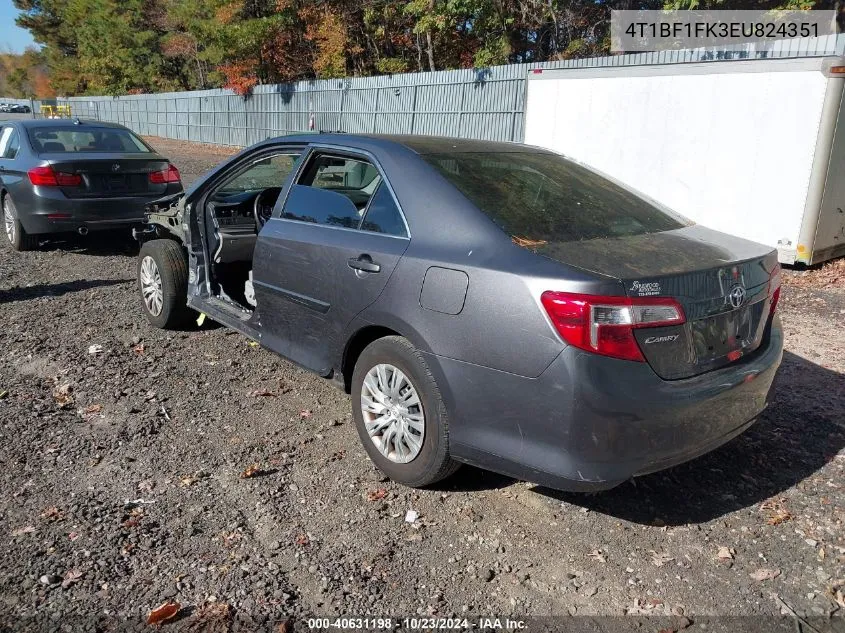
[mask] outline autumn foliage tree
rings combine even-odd
[[[37,66],[47,69],[52,90],[64,95],[95,93],[115,94],[207,88],[225,86],[247,95],[256,85],[305,79],[451,69],[591,56],[608,53],[610,9],[650,8],[772,8],[776,7],[833,8],[837,0],[12,0],[21,13],[17,21],[42,45]]]
[[[55,96],[48,77],[48,72],[43,56],[40,51],[32,48],[21,54],[0,54],[0,95],[16,98],[47,98]]]

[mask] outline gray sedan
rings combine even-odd
[[[353,415],[362,443],[377,466],[390,477],[409,486],[425,486],[448,476],[463,462],[563,490],[605,490],[633,477],[687,461],[726,442],[748,428],[764,409],[782,355],[783,335],[776,312],[781,278],[775,250],[697,226],[646,197],[558,154],[523,145],[424,137],[305,135],[273,139],[247,149],[203,177],[186,193],[151,205],[138,264],[139,301],[152,325],[178,328],[199,311],[350,392]]]
[[[143,222],[143,209],[149,201],[183,190],[178,170],[128,129],[116,124],[81,120],[80,119],[0,121],[0,194],[6,235],[14,250],[29,250],[37,247],[40,238],[49,234],[75,231],[84,235],[90,230],[130,228]]]

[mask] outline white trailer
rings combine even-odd
[[[845,120],[843,98],[845,59],[834,57],[740,61],[529,71],[526,92],[525,142],[559,152],[628,184],[700,224],[778,248],[780,262],[812,264],[845,254]]]

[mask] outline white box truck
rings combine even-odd
[[[552,70],[530,69],[526,86],[525,142],[559,152],[628,184],[700,224],[778,248],[780,262],[812,264],[845,255],[845,120],[843,98],[845,59],[834,57],[758,60]]]

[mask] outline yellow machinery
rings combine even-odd
[[[72,113],[71,107],[68,103],[63,105],[40,105],[40,112],[43,118],[50,118],[48,119],[71,117]]]

